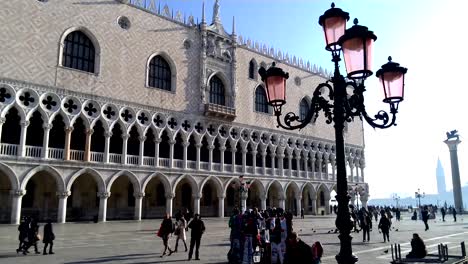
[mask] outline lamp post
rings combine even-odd
[[[396,208],[399,208],[399,204],[400,196],[398,196],[395,192],[392,196],[392,199],[396,201]]]
[[[352,264],[357,262],[357,257],[352,254],[352,238],[350,234],[353,227],[348,207],[349,201],[343,133],[344,122],[351,122],[357,117],[365,119],[373,128],[387,128],[395,125],[399,102],[403,101],[404,79],[407,69],[399,66],[399,64],[389,60],[376,74],[383,86],[384,96],[383,102],[388,103],[390,108],[390,114],[382,110],[372,117],[367,114],[364,103],[365,79],[372,75],[371,66],[372,46],[377,37],[366,27],[358,25],[357,19],[354,20],[354,26],[346,30],[346,22],[349,18],[349,14],[332,5],[331,9],[327,10],[319,19],[319,23],[323,28],[325,34],[326,44],[325,49],[331,52],[334,65],[334,75],[330,80],[317,86],[313,94],[310,110],[303,120],[300,115],[290,112],[282,116],[281,108],[286,102],[286,81],[290,75],[274,64],[267,70],[261,66],[259,73],[266,88],[268,102],[273,107],[279,127],[289,130],[300,129],[305,127],[317,118],[320,111],[323,110],[328,124],[334,123],[335,133],[337,177],[337,192],[338,212],[336,220],[336,226],[339,231],[340,251],[336,257],[337,262],[341,264]],[[339,65],[342,50],[347,72],[347,78],[340,74]],[[327,91],[328,101],[322,94],[323,89]],[[352,95],[347,92],[348,87],[353,89]]]
[[[420,193],[422,192],[420,190],[419,187],[417,192],[415,192],[415,198],[419,199],[418,200],[418,208],[421,208],[421,198],[424,198],[425,196],[425,192]]]

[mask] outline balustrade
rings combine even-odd
[[[64,149],[56,148],[49,148],[48,151],[48,158],[50,159],[63,160],[64,156]]]
[[[209,164],[208,162],[200,162],[200,169],[203,170],[208,170]]]
[[[216,171],[221,171],[221,164],[217,163],[214,163],[213,166],[213,170]]]
[[[174,159],[173,162],[173,167],[178,168],[183,168],[183,160]]]
[[[196,169],[196,161],[187,161],[187,167],[190,169]]]
[[[112,163],[118,163],[120,164],[122,160],[122,156],[121,154],[109,153],[109,162]]]
[[[169,167],[170,163],[170,159],[168,158],[159,158],[159,166],[162,167]]]
[[[40,158],[41,156],[42,151],[42,147],[34,146],[30,146],[26,145],[25,148],[25,156],[27,157]]]
[[[127,164],[134,165],[138,165],[139,163],[139,156],[135,155],[127,155]]]
[[[100,152],[90,152],[91,156],[90,154],[90,161],[93,162],[103,162],[104,158],[104,153]]]
[[[70,160],[81,161],[85,160],[84,159],[84,153],[86,153],[82,150],[70,150]]]
[[[5,156],[16,156],[18,152],[18,145],[16,144],[1,143],[0,146],[0,155]]]
[[[148,157],[144,156],[143,159],[143,165],[146,166],[153,166],[155,165],[154,158],[155,157]]]

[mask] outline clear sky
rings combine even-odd
[[[397,120],[398,126],[383,130],[378,129],[374,130],[365,123],[366,164],[365,177],[370,186],[371,198],[388,198],[393,193],[398,193],[402,197],[413,195],[418,188],[427,193],[436,193],[436,164],[439,156],[445,171],[447,186],[451,190],[451,172],[448,148],[443,142],[446,138],[445,132],[455,129],[459,131],[462,142],[459,146],[459,160],[462,185],[468,183],[468,166],[465,165],[468,160],[468,141],[464,141],[468,136],[468,97],[466,77],[468,56],[466,50],[468,35],[466,12],[468,5],[468,1],[432,0],[344,0],[335,2],[336,6],[350,13],[349,28],[354,18],[359,18],[359,24],[366,26],[376,34],[378,38],[374,46],[374,72],[387,62],[387,57],[391,55],[394,61],[408,68],[406,83],[405,99],[400,105]],[[232,25],[232,17],[235,16],[237,34],[311,62],[330,70],[332,69],[331,56],[324,48],[325,44],[322,30],[318,23],[319,16],[330,7],[331,1],[315,0],[220,0],[220,16],[226,30],[230,32]],[[388,106],[381,102],[383,96],[375,74],[366,83],[366,106],[371,117],[379,110],[388,110]],[[202,0],[156,0],[162,7],[166,4],[172,9],[201,19]],[[207,21],[211,23],[214,0],[205,0]],[[467,205],[468,197],[463,197]]]

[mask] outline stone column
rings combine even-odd
[[[459,165],[458,160],[457,147],[461,142],[458,137],[454,140],[448,139],[443,142],[447,145],[449,149],[451,162],[452,178],[453,189],[454,203],[456,209],[458,213],[462,213],[464,208],[463,205],[460,178]]]
[[[330,210],[330,199],[329,197],[325,197],[325,214],[327,214],[327,215],[331,213]]]
[[[219,151],[220,149],[220,171],[223,172],[224,172],[224,163],[225,165],[224,153],[226,149],[226,147],[224,146],[220,146]]]
[[[84,155],[84,161],[89,162],[91,157],[91,143],[92,135],[94,131],[93,129],[87,129],[86,132],[85,150]]]
[[[169,156],[169,168],[173,168],[174,166],[173,167],[174,159],[174,146],[176,142],[176,140],[169,140],[170,149]]]
[[[48,159],[48,152],[49,146],[48,148],[49,142],[49,133],[52,126],[51,124],[46,124],[43,126],[44,134],[43,139],[43,143],[41,157],[44,159]],[[0,132],[1,134],[1,130]]]
[[[18,189],[20,190],[14,190],[10,191],[10,192],[12,196],[11,217],[10,222],[12,224],[19,225],[20,223],[21,215],[21,211],[22,197],[26,194],[25,190]]]
[[[135,205],[134,220],[141,221],[142,217],[142,201],[145,194],[146,193],[143,192],[139,193],[134,193],[135,201]]]
[[[302,176],[300,175],[301,173],[300,164],[301,156],[299,155],[296,159],[297,174],[297,178],[298,177]]]
[[[146,138],[146,136],[139,136],[139,144],[140,142],[139,151],[139,165],[142,166],[144,165],[144,145]]]
[[[319,156],[316,160],[318,168],[318,170],[316,174],[318,179],[323,179],[322,170],[322,158]]]
[[[315,155],[313,154],[310,159],[311,166],[310,170],[311,174],[310,172],[310,178],[312,179],[316,179],[317,175],[315,172],[315,167],[316,169],[315,163],[316,159],[315,161]]]
[[[201,143],[197,143],[195,144],[196,148],[196,170],[200,170],[201,153],[201,149],[202,145]]]
[[[335,180],[336,180],[336,163],[334,159],[331,159],[330,164],[331,162],[332,168],[332,179]]]
[[[121,160],[121,164],[127,164],[127,147],[128,139],[130,135],[128,134],[123,134],[121,135],[122,139],[122,149]]]
[[[159,167],[159,145],[161,141],[161,139],[160,138],[156,138],[154,139],[155,147],[155,158],[154,156],[155,162],[154,160],[155,167]]]
[[[275,160],[276,155],[275,153],[271,153],[270,155],[271,161],[271,168],[272,166],[271,173],[273,175],[275,175],[276,167],[275,169],[276,165]]]
[[[212,171],[213,159],[213,153],[214,145],[210,145],[208,146],[209,154],[208,170],[208,171]]]
[[[58,211],[57,222],[60,223],[65,223],[66,221],[66,215],[67,203],[67,199],[70,195],[70,192],[68,191],[64,191],[66,192],[61,192],[57,193],[57,195],[59,199]]]
[[[261,199],[261,210],[266,210],[267,208],[266,199],[267,201],[266,195],[264,195],[260,197]]]
[[[26,137],[27,129],[29,125],[29,121],[23,121],[19,124],[21,125],[20,138],[19,146],[18,151],[18,156],[23,157],[25,156],[26,148]]]
[[[223,218],[224,218],[224,203],[225,195],[220,195],[222,196],[218,196],[218,217]]]
[[[253,158],[252,162],[252,166],[253,170],[252,174],[256,174],[256,169],[257,165],[256,162],[257,156],[256,158],[257,152],[258,151],[254,150],[250,153],[252,153],[252,158]]]
[[[71,134],[74,128],[73,126],[71,127],[69,127],[65,128],[65,136],[64,153],[64,160],[70,160],[70,156],[71,142]]]
[[[312,213],[313,215],[317,215],[317,200],[315,199],[311,199]]]
[[[293,156],[292,152],[290,153],[288,153],[288,176],[291,177],[292,175],[292,154]]]
[[[2,136],[2,132],[3,124],[5,123],[6,119],[7,118],[1,117],[0,118],[0,141],[1,143]]]
[[[247,204],[248,192],[246,191],[240,191],[241,205],[241,211],[242,213],[246,211],[247,209]]]
[[[109,155],[110,143],[110,139],[112,136],[112,132],[106,132],[108,131],[104,132],[105,141],[104,152],[103,162],[105,163],[109,163]]]
[[[354,165],[351,163],[349,163],[350,173],[349,177],[350,181],[348,182],[353,183],[355,182],[354,173]]]
[[[200,202],[201,196],[195,195],[193,196],[194,202],[194,215],[195,213],[200,214]]]
[[[365,182],[364,173],[365,163],[362,159],[359,166],[360,167],[361,173],[361,181],[364,182]],[[336,178],[336,175],[335,176]]]
[[[97,194],[97,198],[98,196],[100,200],[99,205],[98,222],[106,222],[107,208],[107,201],[111,194],[110,192],[100,192]]]
[[[279,201],[279,207],[283,209],[284,211],[285,207],[285,199],[284,198],[280,198]]]
[[[308,156],[305,156],[303,160],[304,168],[305,173],[304,178],[309,178],[309,174],[308,161],[309,160]]]
[[[280,154],[276,155],[278,156],[278,165],[279,175],[280,177],[284,177],[284,170],[283,165],[284,165],[283,161],[284,157],[284,154]]]
[[[261,153],[262,159],[262,175],[266,175],[266,159],[267,153],[266,151],[262,151]]]
[[[166,197],[166,213],[170,215],[171,216],[172,216],[173,210],[173,201],[174,195],[172,194],[166,194],[165,199]]]
[[[295,198],[297,211],[298,216],[300,216],[300,214],[302,206],[302,196],[298,196]]]
[[[364,193],[360,196],[361,206],[362,207],[367,209],[368,195]]]
[[[356,182],[360,183],[358,182],[360,182],[359,163],[357,159],[354,162],[354,167],[356,171]]]
[[[242,151],[242,172],[245,173],[246,173],[246,155],[248,151],[248,150],[243,148]]]
[[[187,158],[188,148],[190,144],[189,142],[184,142],[182,143],[183,147],[183,169],[187,169]]]
[[[236,148],[231,148],[231,153],[232,167],[231,169],[234,174],[236,171],[235,166],[236,168],[236,158],[235,154],[236,152]]]

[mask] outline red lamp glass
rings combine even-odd
[[[344,35],[346,28],[346,23],[349,19],[349,13],[345,12],[338,8],[335,8],[335,4],[333,2],[331,8],[326,11],[319,19],[319,23],[323,28],[325,34],[326,46],[326,50],[335,51],[340,49],[340,47],[337,43],[340,37]]]
[[[267,71],[263,66],[258,71],[264,84],[265,84],[268,103],[273,107],[276,115],[281,115],[281,108],[286,102],[286,81],[289,77],[289,74],[284,72],[281,68],[276,67],[275,61],[272,65]]]
[[[355,25],[346,31],[344,35],[338,41],[342,48],[347,72],[350,79],[364,79],[372,75],[372,71],[371,70],[372,66],[373,44],[377,38],[375,34],[366,27],[364,26],[357,25],[358,21],[356,18],[354,21]]]
[[[391,56],[388,57],[389,62],[383,65],[376,73],[376,77],[378,77],[382,86],[384,93],[384,97],[383,102],[388,103],[398,103],[404,100],[404,95],[405,75],[407,72],[407,68],[401,67],[398,63],[392,62]]]

